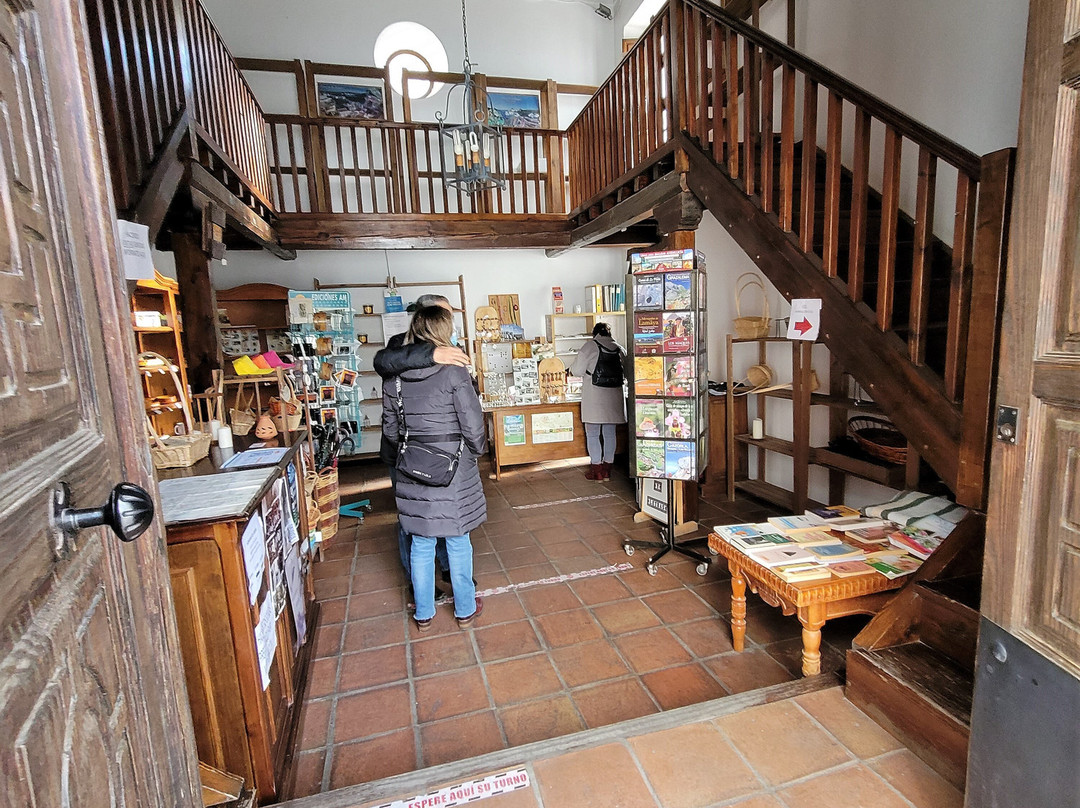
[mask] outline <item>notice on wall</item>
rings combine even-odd
[[[524,445],[526,441],[525,428],[525,416],[521,414],[503,416],[503,442],[504,446]]]
[[[817,341],[820,330],[821,299],[792,299],[787,336],[789,340]]]
[[[255,628],[255,640],[260,669],[262,687],[265,691],[270,683],[269,674],[277,647],[277,638],[274,603],[272,597],[268,595],[264,600],[259,612],[259,620]]]
[[[154,268],[147,226],[124,220],[117,220],[119,239],[125,278],[129,280],[154,280]]]
[[[302,567],[297,545],[285,547],[284,570],[296,633],[296,638],[294,651],[298,651],[306,639],[306,617]]]
[[[411,320],[411,314],[407,312],[394,312],[381,315],[383,333],[385,342],[389,342],[390,338],[395,335],[404,333],[408,331]]]
[[[574,441],[573,412],[534,413],[531,418],[532,428],[532,443],[537,444],[561,442],[569,442]]]
[[[242,535],[241,544],[245,567],[247,573],[249,594],[249,603],[254,604],[262,585],[266,556],[266,547],[262,519],[257,510],[250,517]]]

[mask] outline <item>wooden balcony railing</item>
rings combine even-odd
[[[617,184],[636,174],[672,140],[670,93],[670,6],[662,10],[567,130],[569,140],[571,207],[576,212]]]
[[[442,182],[448,160],[436,124],[306,117],[294,115],[266,115],[266,121],[274,204],[279,213],[415,214],[420,215],[459,214],[565,214],[568,202],[567,180],[563,173],[568,147],[564,132],[538,129],[505,129],[500,143],[507,172],[507,188],[473,195],[466,194]]]
[[[85,0],[116,205],[120,210],[130,214],[165,183],[172,170],[166,157],[181,152],[204,163],[225,184],[272,212],[270,175],[260,106],[229,51],[198,0]],[[199,143],[183,143],[193,132]],[[159,208],[167,207],[169,198],[157,201]]]
[[[264,116],[260,105],[226,45],[198,0],[183,0],[189,52],[192,66],[192,101],[195,112],[194,118],[207,144],[217,149],[218,155],[238,177],[242,178],[263,203],[271,207],[271,185],[266,142],[263,129]]]

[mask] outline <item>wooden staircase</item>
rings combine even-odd
[[[856,638],[847,656],[847,697],[900,738],[934,769],[962,789],[964,782],[970,724],[979,615],[982,551],[985,528],[985,518],[973,512],[921,568],[915,577],[867,626]]]

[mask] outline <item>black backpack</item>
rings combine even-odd
[[[592,385],[603,388],[622,388],[624,375],[619,349],[608,349],[597,343],[599,353],[594,367],[591,373]]]

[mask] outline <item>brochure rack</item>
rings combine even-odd
[[[708,461],[708,369],[706,357],[706,281],[704,257],[690,249],[633,254],[627,282],[627,340],[632,356],[629,393],[630,473],[640,478],[665,481],[666,496],[659,498],[653,513],[667,518],[659,542],[625,542],[623,551],[632,556],[636,548],[660,548],[645,565],[650,574],[656,574],[656,561],[671,550],[699,561],[698,574],[706,574],[710,558],[675,542],[677,513],[676,485],[696,485]]]

